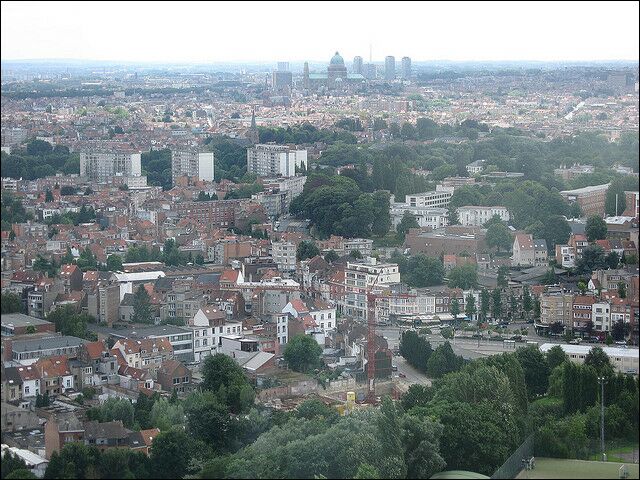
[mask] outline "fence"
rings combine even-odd
[[[514,479],[523,468],[523,459],[527,459],[533,456],[534,448],[534,435],[532,434],[524,440],[524,441],[516,450],[494,473],[491,477],[491,479]]]

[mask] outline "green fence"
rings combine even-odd
[[[502,466],[497,469],[491,477],[491,479],[514,479],[523,468],[524,464],[523,460],[527,460],[533,456],[534,448],[534,436],[533,434],[528,437],[523,442],[508,459],[504,462]]]

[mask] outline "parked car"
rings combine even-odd
[[[580,338],[575,338],[570,341],[569,344],[578,345],[581,343],[582,339]]]
[[[403,373],[399,373],[399,377],[402,378],[406,378],[406,375]]]
[[[397,365],[392,365],[392,371],[394,372],[398,371],[398,369]]]

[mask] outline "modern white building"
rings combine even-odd
[[[447,209],[443,208],[412,206],[405,203],[392,203],[390,207],[390,214],[393,227],[395,229],[401,221],[406,211],[407,212],[413,215],[420,227],[430,227],[435,229],[444,227],[448,225],[448,214]]]
[[[639,371],[639,352],[638,348],[601,347],[604,352],[609,358],[614,368],[619,372],[638,375]],[[577,345],[565,344],[545,343],[539,347],[541,352],[545,353],[555,346],[560,346],[572,362],[580,364],[584,363],[585,359],[592,347],[587,345]]]
[[[80,152],[80,175],[86,177],[90,180],[99,183],[105,183],[113,177],[117,175],[126,176],[141,176],[141,153],[109,152]]]
[[[378,263],[376,259],[372,257],[368,257],[365,262],[361,263],[348,262],[345,271],[344,295],[338,303],[338,307],[344,315],[367,320],[369,307],[367,294],[375,288],[388,284],[400,282],[400,274],[398,264],[392,263]]]
[[[247,171],[261,177],[292,177],[296,175],[296,168],[306,171],[307,167],[307,150],[299,150],[286,146],[266,144],[259,144],[247,150]]]
[[[441,185],[436,185],[436,190],[422,193],[407,195],[405,197],[405,203],[413,207],[447,208],[450,200],[454,192],[454,187],[450,187]]]
[[[507,208],[502,206],[464,206],[458,208],[457,210],[458,219],[461,225],[466,226],[482,226],[496,214],[503,222],[508,222],[510,218]]]
[[[592,305],[592,316],[593,328],[598,331],[605,332],[611,331],[611,310],[609,302],[597,302]]]
[[[271,245],[272,249],[271,255],[278,267],[278,270],[284,272],[295,271],[296,267],[296,257],[297,249],[296,244],[290,241],[273,241]]]
[[[199,152],[195,150],[178,150],[171,152],[172,156],[172,184],[176,184],[176,179],[181,176],[194,177],[201,181],[206,181],[210,182],[214,181],[214,152]]]
[[[477,160],[467,165],[466,164],[466,169],[469,174],[472,175],[478,174],[482,172],[486,163],[486,160]]]

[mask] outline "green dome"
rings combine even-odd
[[[342,57],[340,56],[338,52],[337,51],[330,61],[330,64],[333,65],[344,65],[344,61]]]

